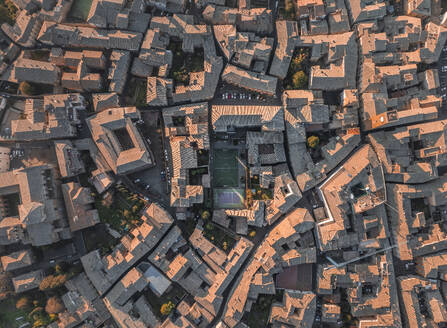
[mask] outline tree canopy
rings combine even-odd
[[[19,310],[25,310],[31,307],[31,303],[28,297],[24,296],[25,297],[21,297],[16,303],[16,308]]]
[[[37,92],[36,88],[32,85],[29,83],[25,81],[19,83],[19,90],[21,94],[29,96],[35,95]]]
[[[62,275],[53,276],[55,275],[50,275],[44,278],[41,282],[39,286],[40,291],[44,291],[61,287],[67,280],[67,275],[65,274],[60,274]]]
[[[45,308],[45,311],[49,314],[56,314],[61,312],[65,309],[64,305],[59,297],[55,296],[48,298]]]
[[[307,137],[307,143],[309,147],[314,149],[315,148],[319,145],[319,141],[320,141],[318,137],[319,136],[312,136],[314,135]]]
[[[307,89],[308,83],[308,79],[306,75],[303,71],[297,71],[292,77],[292,85],[294,89]]]
[[[176,306],[170,301],[168,302],[163,304],[161,307],[160,311],[162,315],[169,315],[174,308]]]

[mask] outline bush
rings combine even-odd
[[[206,210],[204,210],[201,215],[202,219],[205,220],[209,219],[210,215],[210,212]]]
[[[55,296],[48,298],[45,308],[45,311],[49,314],[54,314],[61,313],[65,308],[62,302],[59,297]]]
[[[309,136],[307,139],[307,144],[310,148],[315,149],[319,144],[319,140],[318,136]]]
[[[266,193],[262,193],[261,197],[263,201],[264,199],[265,201],[271,199],[271,197],[269,197]]]
[[[250,189],[246,189],[246,197],[245,202],[246,200],[246,205],[249,209],[253,204],[253,200],[254,196],[252,190]]]
[[[250,237],[252,238],[256,236],[256,232],[257,231],[254,230],[250,231],[249,236]]]
[[[169,302],[163,304],[161,307],[160,311],[162,315],[169,315],[171,313],[175,306],[171,301],[167,301]]]
[[[43,311],[44,311],[43,307],[36,307],[36,308],[32,310],[29,314],[29,317],[35,319],[35,320],[40,316],[41,316]]]
[[[30,308],[31,307],[31,303],[28,297],[21,297],[16,303],[16,308],[19,310],[25,310]]]
[[[58,275],[63,274],[64,271],[61,265],[60,264],[56,264],[55,269],[55,271]]]
[[[303,71],[299,71],[295,73],[294,73],[292,77],[292,85],[294,89],[307,89],[308,85],[308,79],[306,75]]]
[[[19,88],[20,93],[24,95],[31,96],[36,95],[37,91],[35,87],[31,84],[25,81],[21,82],[20,82],[19,86],[18,90]]]

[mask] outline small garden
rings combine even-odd
[[[146,106],[147,102],[146,95],[147,97],[147,81],[143,79],[141,79],[133,78],[133,79],[129,81],[127,85],[130,87],[125,89],[129,90],[128,91],[127,95],[125,96],[129,98],[129,103],[133,103],[134,105],[138,107],[142,107]]]
[[[0,0],[0,24],[7,23],[11,25],[14,25],[16,19],[18,14],[17,9],[13,2],[10,0]]]
[[[247,192],[247,198],[250,197],[255,200],[268,200],[273,198],[273,194],[271,190],[266,188],[261,188],[258,175],[254,175],[250,180],[250,184],[251,188],[252,189]]]
[[[199,149],[197,153],[198,155],[198,159],[197,157],[198,162],[198,166],[204,166],[209,164],[209,150],[203,149]]]
[[[295,20],[296,17],[296,13],[294,4],[293,0],[284,0],[284,9],[280,11],[281,16],[285,19],[290,20]]]
[[[85,229],[83,231],[84,238],[87,252],[90,252],[99,248],[101,255],[109,253],[113,248],[119,241],[119,240],[110,235],[102,222],[96,226]]]
[[[39,84],[23,81],[19,83],[18,87],[18,91],[23,95],[28,96],[32,96],[46,94],[52,94],[53,92],[53,86],[49,85]]]
[[[169,289],[159,298],[149,287],[146,291],[146,298],[154,310],[154,313],[159,319],[164,320],[172,311],[175,307],[183,298],[186,294],[182,287],[174,283],[173,283]]]
[[[300,48],[295,51],[293,57],[292,57],[287,76],[286,77],[283,82],[284,89],[289,90],[304,89],[308,89],[308,78],[310,70],[310,50],[307,48]]]
[[[341,298],[340,304],[341,308],[341,312],[343,324],[343,327],[358,327],[359,321],[358,323],[358,319],[354,318],[351,313],[351,307],[348,300],[346,290],[341,288],[340,292]]]
[[[104,199],[97,195],[96,194],[95,206],[98,211],[101,222],[109,224],[111,228],[123,234],[142,223],[140,215],[140,211],[145,207],[145,201],[138,196],[137,194],[129,192],[127,188],[122,185],[117,185],[115,192]]]
[[[203,233],[206,238],[217,247],[228,253],[230,252],[236,242],[234,238],[217,225],[213,223],[208,219],[204,219],[205,223]],[[202,214],[202,220],[204,217]]]
[[[282,302],[283,295],[283,291],[279,291],[274,295],[259,295],[259,296],[255,304],[252,305],[251,311],[246,313],[243,319],[247,324],[251,328],[263,328],[268,326],[268,320],[270,313],[271,306],[275,302]]]
[[[13,295],[13,289],[10,274],[1,274],[0,279],[0,288],[3,292],[10,290],[9,296],[3,295],[0,301],[0,327],[17,328],[27,323],[34,327],[40,327],[45,326],[58,319],[58,314],[66,310],[60,297],[67,291],[64,285],[66,281],[78,274],[82,271],[82,266],[74,266],[70,267],[66,264],[60,263],[50,270],[40,284],[39,289],[23,293],[19,295]]]
[[[59,297],[55,296],[51,297],[47,300],[44,293],[36,292],[31,292],[24,295],[12,297],[0,302],[0,327],[17,328],[27,323],[31,325],[30,327],[37,327],[46,326],[58,318],[57,314],[61,312],[65,309],[63,304]]]
[[[206,167],[201,167],[199,168],[190,169],[189,172],[189,184],[194,185],[202,185],[202,175],[207,174],[208,172],[208,168]]]
[[[74,1],[71,7],[70,11],[68,15],[68,18],[75,21],[79,21],[84,22],[87,20],[90,9],[92,4],[92,0],[77,0],[75,1]]]
[[[204,70],[204,56],[203,49],[195,51],[194,54],[184,53],[182,49],[182,42],[175,42],[171,41],[168,47],[168,49],[172,51],[173,55],[173,60],[171,70],[170,68],[169,78],[171,78],[178,84],[188,85],[190,77],[189,74],[192,72],[200,72]]]
[[[323,160],[323,158],[321,152],[321,148],[327,144],[331,138],[335,136],[335,133],[333,129],[332,131],[328,132],[329,131],[321,132],[312,132],[314,133],[308,135],[307,138],[307,148],[314,163],[316,163],[322,160]]]
[[[48,61],[49,57],[50,54],[48,50],[44,50],[38,49],[30,52],[30,55],[31,59],[35,60],[44,61]]]

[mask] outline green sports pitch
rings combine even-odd
[[[239,164],[236,158],[238,155],[238,150],[216,150],[214,153],[214,166],[213,171],[214,187],[220,188],[223,187],[231,187],[235,188],[239,186],[239,173],[238,166]]]

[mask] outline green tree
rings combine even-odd
[[[161,307],[160,311],[162,315],[169,315],[171,313],[175,306],[171,301],[167,301],[169,302],[163,304]]]
[[[25,81],[19,83],[19,90],[21,94],[29,96],[32,96],[36,94],[37,92],[36,88],[32,85],[29,83]]]
[[[299,71],[295,73],[294,73],[292,77],[292,85],[294,89],[307,89],[308,83],[308,79],[306,75],[303,71]]]
[[[319,144],[319,140],[318,136],[309,136],[307,139],[307,145],[311,148],[315,149]]]

